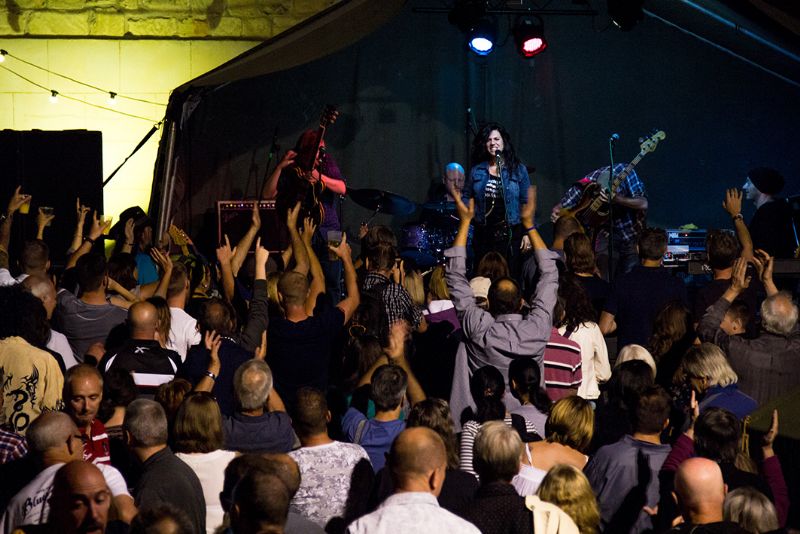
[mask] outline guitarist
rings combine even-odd
[[[615,276],[629,272],[639,261],[636,246],[639,234],[644,227],[648,202],[643,184],[634,169],[621,182],[612,200],[613,248]],[[572,210],[581,202],[583,194],[589,184],[595,183],[604,175],[608,175],[609,165],[591,172],[568,189],[558,204],[553,207],[551,219],[554,223],[563,209]],[[608,225],[598,228],[587,228],[588,233],[595,236],[595,249],[598,266],[604,279],[608,279],[609,262],[608,255]],[[626,168],[627,163],[616,163],[614,169],[614,177]],[[608,202],[607,190],[603,188],[600,193],[602,200]]]
[[[319,130],[306,130],[298,139],[294,148],[287,151],[265,183],[262,192],[262,199],[276,199],[276,207],[280,215],[279,221],[286,221],[286,210],[299,200],[302,204],[301,214],[298,218],[298,226],[302,225],[305,217],[319,213],[318,227],[312,242],[316,254],[322,266],[325,275],[328,293],[338,302],[343,290],[341,278],[341,262],[332,262],[328,260],[327,242],[327,231],[332,230],[341,230],[339,198],[346,193],[346,182],[334,158],[327,152],[324,139],[319,140]],[[311,172],[300,171],[300,161],[312,151],[313,164]],[[297,187],[301,180],[308,180],[308,187]],[[280,232],[288,235],[288,230],[284,227]],[[323,209],[316,209],[315,203],[319,205]]]

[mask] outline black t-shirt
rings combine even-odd
[[[792,209],[784,199],[777,199],[761,206],[755,213],[749,225],[749,229],[753,243],[755,249],[763,249],[775,258],[793,258],[796,245],[792,221]]]
[[[652,327],[656,316],[667,303],[678,300],[686,306],[687,300],[686,288],[681,280],[672,276],[665,268],[636,266],[631,272],[617,278],[605,306],[605,310],[616,317],[618,341],[617,345],[620,349],[629,344],[637,344],[647,347],[652,331]]]
[[[747,534],[750,532],[745,530],[735,523],[728,521],[717,522],[699,525],[684,523],[669,530],[670,534],[674,533],[711,534]]]
[[[271,318],[268,330],[268,346],[267,361],[273,373],[276,389],[287,406],[294,406],[294,394],[298,388],[308,386],[325,391],[328,385],[329,371],[332,349],[336,337],[344,324],[344,313],[323,295],[317,302],[313,315],[300,322],[293,322],[281,317]]]
[[[611,289],[610,284],[605,280],[596,276],[587,277],[574,275],[574,277],[582,286],[588,295],[591,301],[597,315],[598,320],[600,315],[603,310]]]
[[[160,347],[159,341],[151,340],[141,340],[131,339],[114,353],[107,353],[100,362],[99,369],[104,376],[110,369],[119,368],[132,374],[140,395],[154,395],[157,388],[161,383],[168,382],[173,378],[181,364],[180,356],[174,351]]]

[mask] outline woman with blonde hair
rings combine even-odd
[[[225,467],[236,456],[235,452],[222,449],[224,445],[224,436],[221,413],[215,398],[208,392],[192,392],[185,397],[176,414],[172,433],[174,449],[177,457],[186,463],[194,471],[201,483],[206,503],[206,532],[211,534],[223,523],[224,512],[218,499],[223,487]]]
[[[700,411],[710,407],[717,407],[727,409],[736,415],[739,420],[743,419],[757,408],[756,400],[738,390],[738,376],[729,363],[725,355],[719,347],[707,342],[690,348],[683,357],[678,373],[678,377],[689,382],[693,390],[698,394]]]
[[[547,472],[556,464],[567,464],[582,470],[588,461],[588,457],[585,453],[590,446],[594,429],[594,410],[589,402],[577,396],[570,396],[561,399],[552,405],[545,427],[545,440],[527,444],[519,473],[511,482],[522,497],[535,494]]]
[[[537,494],[541,500],[555,504],[573,519],[581,534],[595,534],[599,531],[600,517],[599,508],[595,496],[587,478],[581,470],[571,465],[559,464],[550,469],[540,484]]]

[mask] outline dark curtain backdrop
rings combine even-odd
[[[328,132],[329,153],[336,158],[351,188],[382,188],[424,203],[431,180],[439,180],[445,163],[458,160],[467,166],[466,108],[472,108],[476,121],[495,120],[508,127],[522,161],[537,168],[533,181],[539,185],[539,222],[548,221],[551,207],[572,182],[608,161],[607,137],[618,131],[617,161],[629,161],[638,151],[637,138],[656,128],[666,130],[667,139],[638,165],[650,198],[649,224],[671,227],[692,222],[703,228],[730,226],[720,207],[725,187],[741,186],[748,168],[761,165],[777,167],[787,178],[786,193],[800,192],[799,108],[798,89],[648,16],[632,32],[598,31],[589,17],[547,17],[544,24],[550,48],[536,59],[525,61],[515,53],[512,38],[488,58],[478,58],[465,52],[462,35],[448,23],[446,15],[412,13],[411,7],[428,3],[411,1],[397,18],[356,44],[323,59],[274,75],[188,92],[187,107],[194,107],[179,135],[178,149],[180,176],[176,222],[210,243],[217,238],[213,223],[214,200],[257,196],[266,168],[268,149],[276,127],[282,152],[292,146],[301,130],[315,126],[321,109],[328,103],[337,105],[343,114]],[[368,212],[351,201],[344,200],[345,226],[353,235]],[[402,219],[380,216],[377,222],[398,225],[415,217]]]

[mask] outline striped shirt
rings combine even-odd
[[[104,424],[98,419],[94,419],[90,425],[89,434],[85,434],[83,427],[79,428],[84,440],[84,450],[83,459],[94,464],[111,464],[109,439]]]
[[[575,389],[580,386],[582,379],[581,365],[582,361],[580,344],[561,335],[553,328],[544,352],[544,378],[548,397],[554,402],[562,398],[573,394]]]

